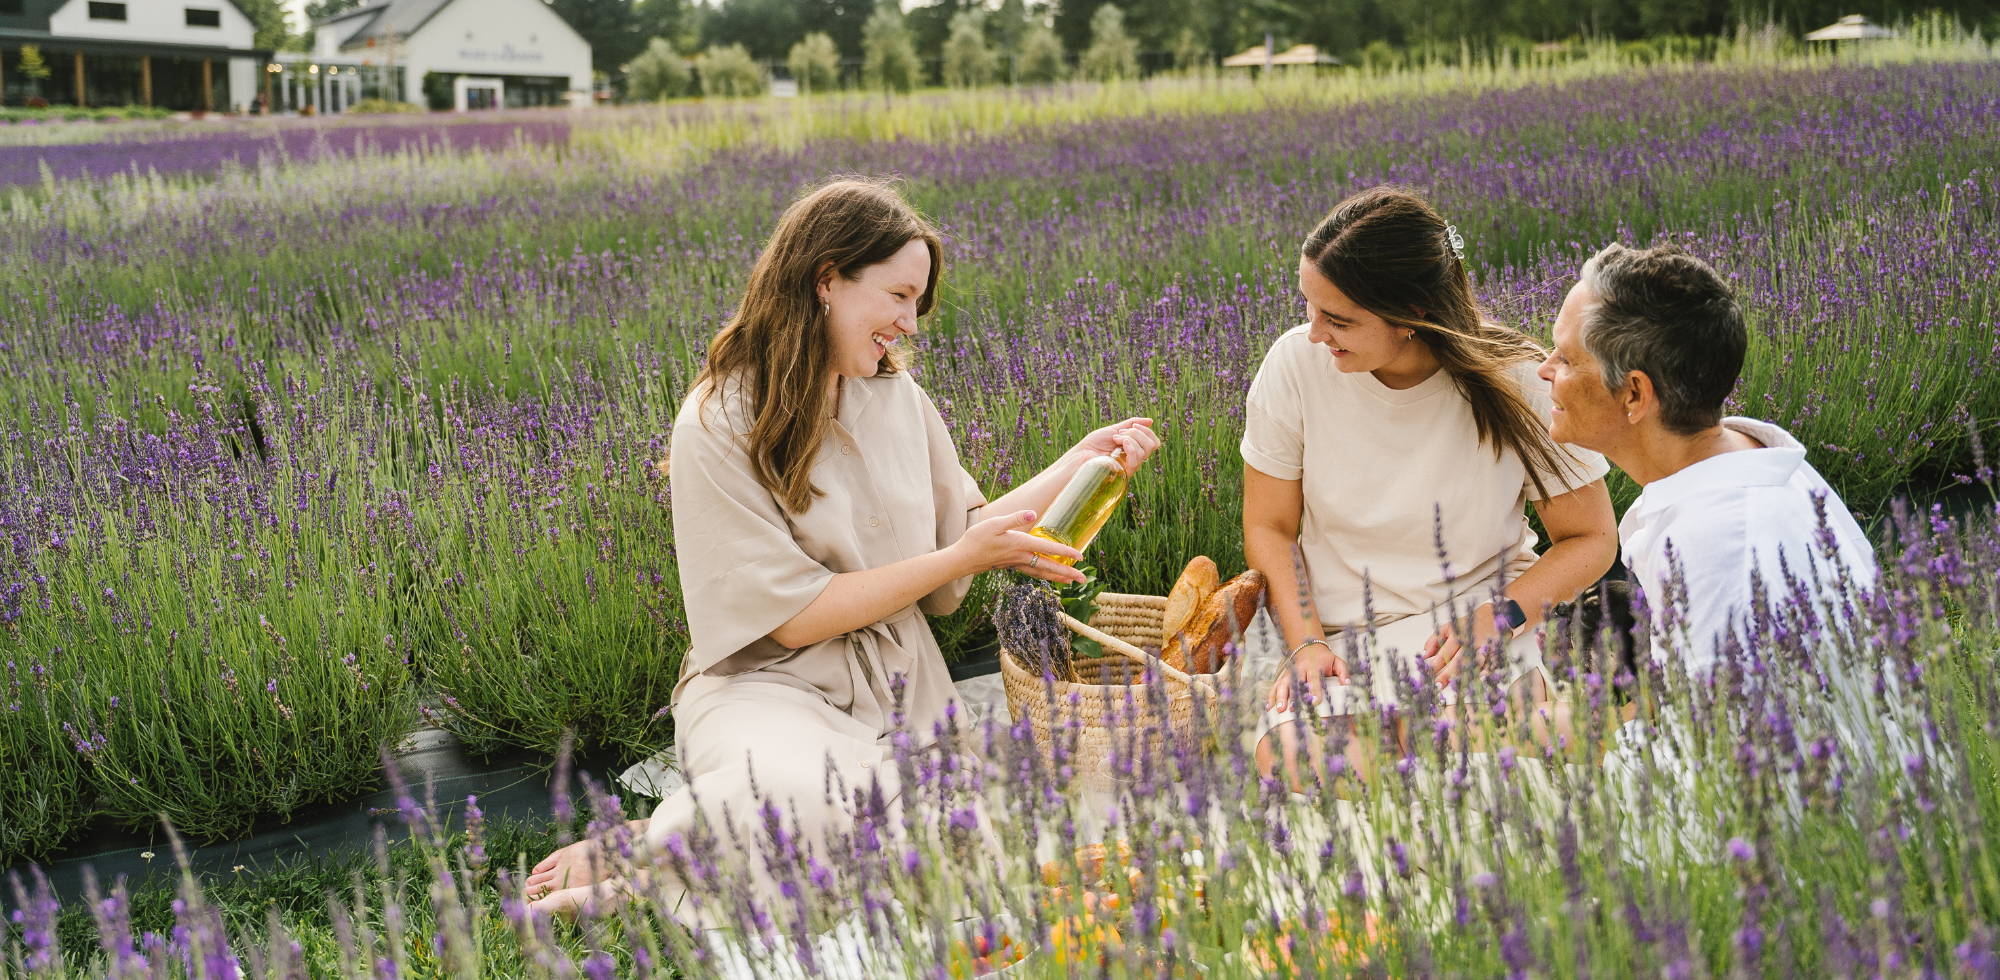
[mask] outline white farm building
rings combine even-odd
[[[438,109],[470,109],[556,105],[590,105],[592,83],[591,46],[541,0],[379,0],[314,23],[316,44],[311,54],[279,55],[285,90],[275,101],[281,110],[313,105],[321,111],[337,111],[361,98],[390,98]]]
[[[145,105],[188,111],[247,110],[255,100],[267,52],[254,49],[255,26],[233,0],[0,0],[0,104],[19,107],[36,99],[51,105],[104,106]],[[22,70],[39,65],[37,73]]]

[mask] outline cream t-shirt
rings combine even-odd
[[[1427,615],[1458,595],[1484,602],[1502,571],[1510,581],[1535,562],[1535,536],[1524,510],[1535,489],[1523,460],[1509,450],[1496,457],[1491,444],[1480,440],[1470,405],[1443,369],[1413,388],[1393,391],[1369,373],[1342,373],[1327,348],[1309,341],[1307,324],[1286,332],[1272,345],[1249,390],[1241,455],[1249,466],[1276,479],[1301,481],[1304,501],[1300,540],[1321,621],[1330,631],[1367,621],[1369,609],[1377,626],[1410,616]],[[1579,463],[1571,474],[1540,474],[1550,494],[1561,494],[1604,477],[1609,467],[1600,454],[1563,446]],[[1525,362],[1515,371],[1530,406],[1545,418],[1551,407],[1547,384],[1535,375],[1536,364]]]

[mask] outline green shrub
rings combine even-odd
[[[1137,53],[1138,41],[1125,32],[1123,11],[1109,3],[1097,8],[1091,19],[1092,43],[1083,56],[1080,67],[1083,77],[1096,81],[1109,81],[1138,77]]]
[[[1017,70],[1018,80],[1024,84],[1052,84],[1063,80],[1069,75],[1065,54],[1060,39],[1045,25],[1035,25],[1029,29],[1023,40]]]
[[[895,0],[882,0],[864,26],[863,33],[864,62],[863,67],[864,84],[871,89],[907,92],[918,84],[921,67],[910,32],[904,25],[902,16]]]
[[[628,94],[635,101],[650,102],[681,96],[688,92],[693,74],[688,62],[677,53],[665,38],[654,38],[648,44],[647,49],[630,63],[627,76]]]
[[[133,105],[116,107],[93,107],[55,106],[43,108],[17,107],[0,107],[0,121],[11,123],[32,120],[37,122],[56,121],[92,121],[111,122],[129,120],[159,120],[173,118],[174,112],[165,108]]]
[[[1197,32],[1190,28],[1185,28],[1176,36],[1173,48],[1174,68],[1183,73],[1202,72],[1214,68],[1214,61],[1210,50]]]
[[[834,92],[840,86],[840,55],[831,37],[823,32],[814,32],[793,46],[788,55],[788,66],[802,94]]]
[[[943,73],[945,84],[957,88],[980,87],[991,83],[997,68],[998,59],[986,44],[982,15],[975,10],[955,14],[950,23],[950,35],[943,48]]]
[[[711,97],[740,97],[760,95],[765,91],[768,79],[764,68],[755,61],[743,45],[734,44],[727,46],[711,46],[704,54],[699,64],[700,83],[703,95]]]
[[[383,99],[365,99],[354,103],[346,108],[345,112],[364,114],[420,114],[428,111],[424,106],[399,100],[395,101]]]

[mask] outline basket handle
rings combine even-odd
[[[1104,649],[1115,652],[1144,666],[1155,668],[1168,680],[1186,687],[1193,683],[1192,678],[1186,673],[1170,665],[1158,657],[1070,616],[1062,612],[1061,618],[1065,625],[1078,634],[1099,643]]]

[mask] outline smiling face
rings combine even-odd
[[[1393,327],[1379,316],[1361,307],[1350,299],[1309,260],[1301,259],[1299,275],[1300,289],[1307,302],[1310,340],[1329,349],[1333,355],[1336,367],[1344,373],[1398,371],[1412,360],[1424,360],[1424,345],[1404,336],[1404,330]]]
[[[926,242],[914,238],[887,261],[863,268],[857,278],[851,280],[830,270],[818,286],[819,300],[828,306],[828,337],[833,349],[833,372],[839,377],[874,377],[889,347],[917,330],[918,305],[929,281],[931,257]]]
[[[1601,452],[1610,452],[1630,429],[1626,414],[1629,407],[1620,395],[1630,392],[1614,392],[1605,386],[1601,366],[1582,343],[1582,323],[1585,311],[1596,303],[1596,296],[1580,282],[1568,294],[1553,329],[1554,350],[1538,369],[1538,376],[1550,382],[1554,406],[1551,416],[1551,436],[1557,443],[1566,443]]]

